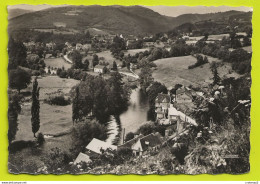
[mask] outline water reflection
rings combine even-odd
[[[148,120],[149,120],[148,114],[149,108],[149,103],[146,94],[145,94],[138,88],[133,90],[130,96],[130,103],[128,109],[119,116],[122,130],[125,129],[125,134],[127,134],[129,132],[134,132],[143,124]]]

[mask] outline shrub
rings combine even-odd
[[[194,64],[189,66],[188,69],[192,69],[203,65],[204,64],[208,63],[208,59],[207,56],[204,56],[204,59],[202,55],[197,55],[196,58],[197,58],[197,62]]]
[[[63,94],[62,95],[50,96],[49,97],[49,98],[44,100],[44,102],[48,104],[53,105],[65,106],[70,104],[71,102],[70,98],[68,98],[66,99]]]
[[[44,135],[41,133],[39,133],[37,137],[37,142],[39,145],[43,145],[43,144],[45,141]]]

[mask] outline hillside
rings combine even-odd
[[[41,11],[27,13],[13,18],[9,22],[9,31],[24,29],[55,29],[59,28],[66,29],[71,29],[84,30],[92,28],[112,34],[129,34],[142,35],[168,31],[187,22],[193,23],[210,19],[215,20],[242,14],[242,12],[236,11],[231,11],[218,13],[202,14],[187,14],[176,17],[170,17],[164,16],[147,8],[139,6],[96,6],[70,6],[46,9]]]
[[[84,30],[90,28],[95,28],[106,32],[115,33],[131,34],[150,33],[154,33],[167,30],[173,27],[169,24],[171,19],[170,19],[155,12],[149,9],[137,6],[130,7],[112,6],[69,6],[67,7],[63,7],[47,9],[46,10],[29,13],[22,16],[16,17],[10,20],[9,27],[9,31],[27,28],[34,29],[48,29],[60,27],[73,28],[73,29]]]
[[[17,9],[12,9],[8,10],[8,18],[9,20],[15,17],[17,17],[24,14],[32,12],[33,11],[23,9],[15,8]]]

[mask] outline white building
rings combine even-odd
[[[117,146],[109,144],[110,143],[105,142],[95,138],[93,138],[91,142],[86,146],[87,151],[93,152],[99,154],[103,153],[101,151],[101,149],[104,150],[110,149],[115,150],[117,149]]]

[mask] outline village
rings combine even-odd
[[[9,123],[9,172],[20,173],[48,174],[52,173],[93,174],[175,174],[186,173],[190,174],[213,173],[243,173],[248,171],[249,152],[248,147],[250,124],[250,105],[251,64],[252,48],[251,44],[252,30],[249,12],[231,12],[229,18],[220,14],[217,19],[204,19],[193,23],[185,22],[173,29],[156,33],[135,34],[127,33],[124,29],[114,32],[94,26],[82,29],[69,28],[69,23],[58,21],[52,23],[51,28],[35,28],[16,30],[13,25],[8,47],[9,55],[9,109],[8,113]],[[84,11],[82,7],[78,10],[61,9],[67,17],[75,17]],[[243,167],[238,166],[238,162],[244,163]],[[239,155],[233,158],[228,155]],[[240,142],[236,146],[233,142]]]

